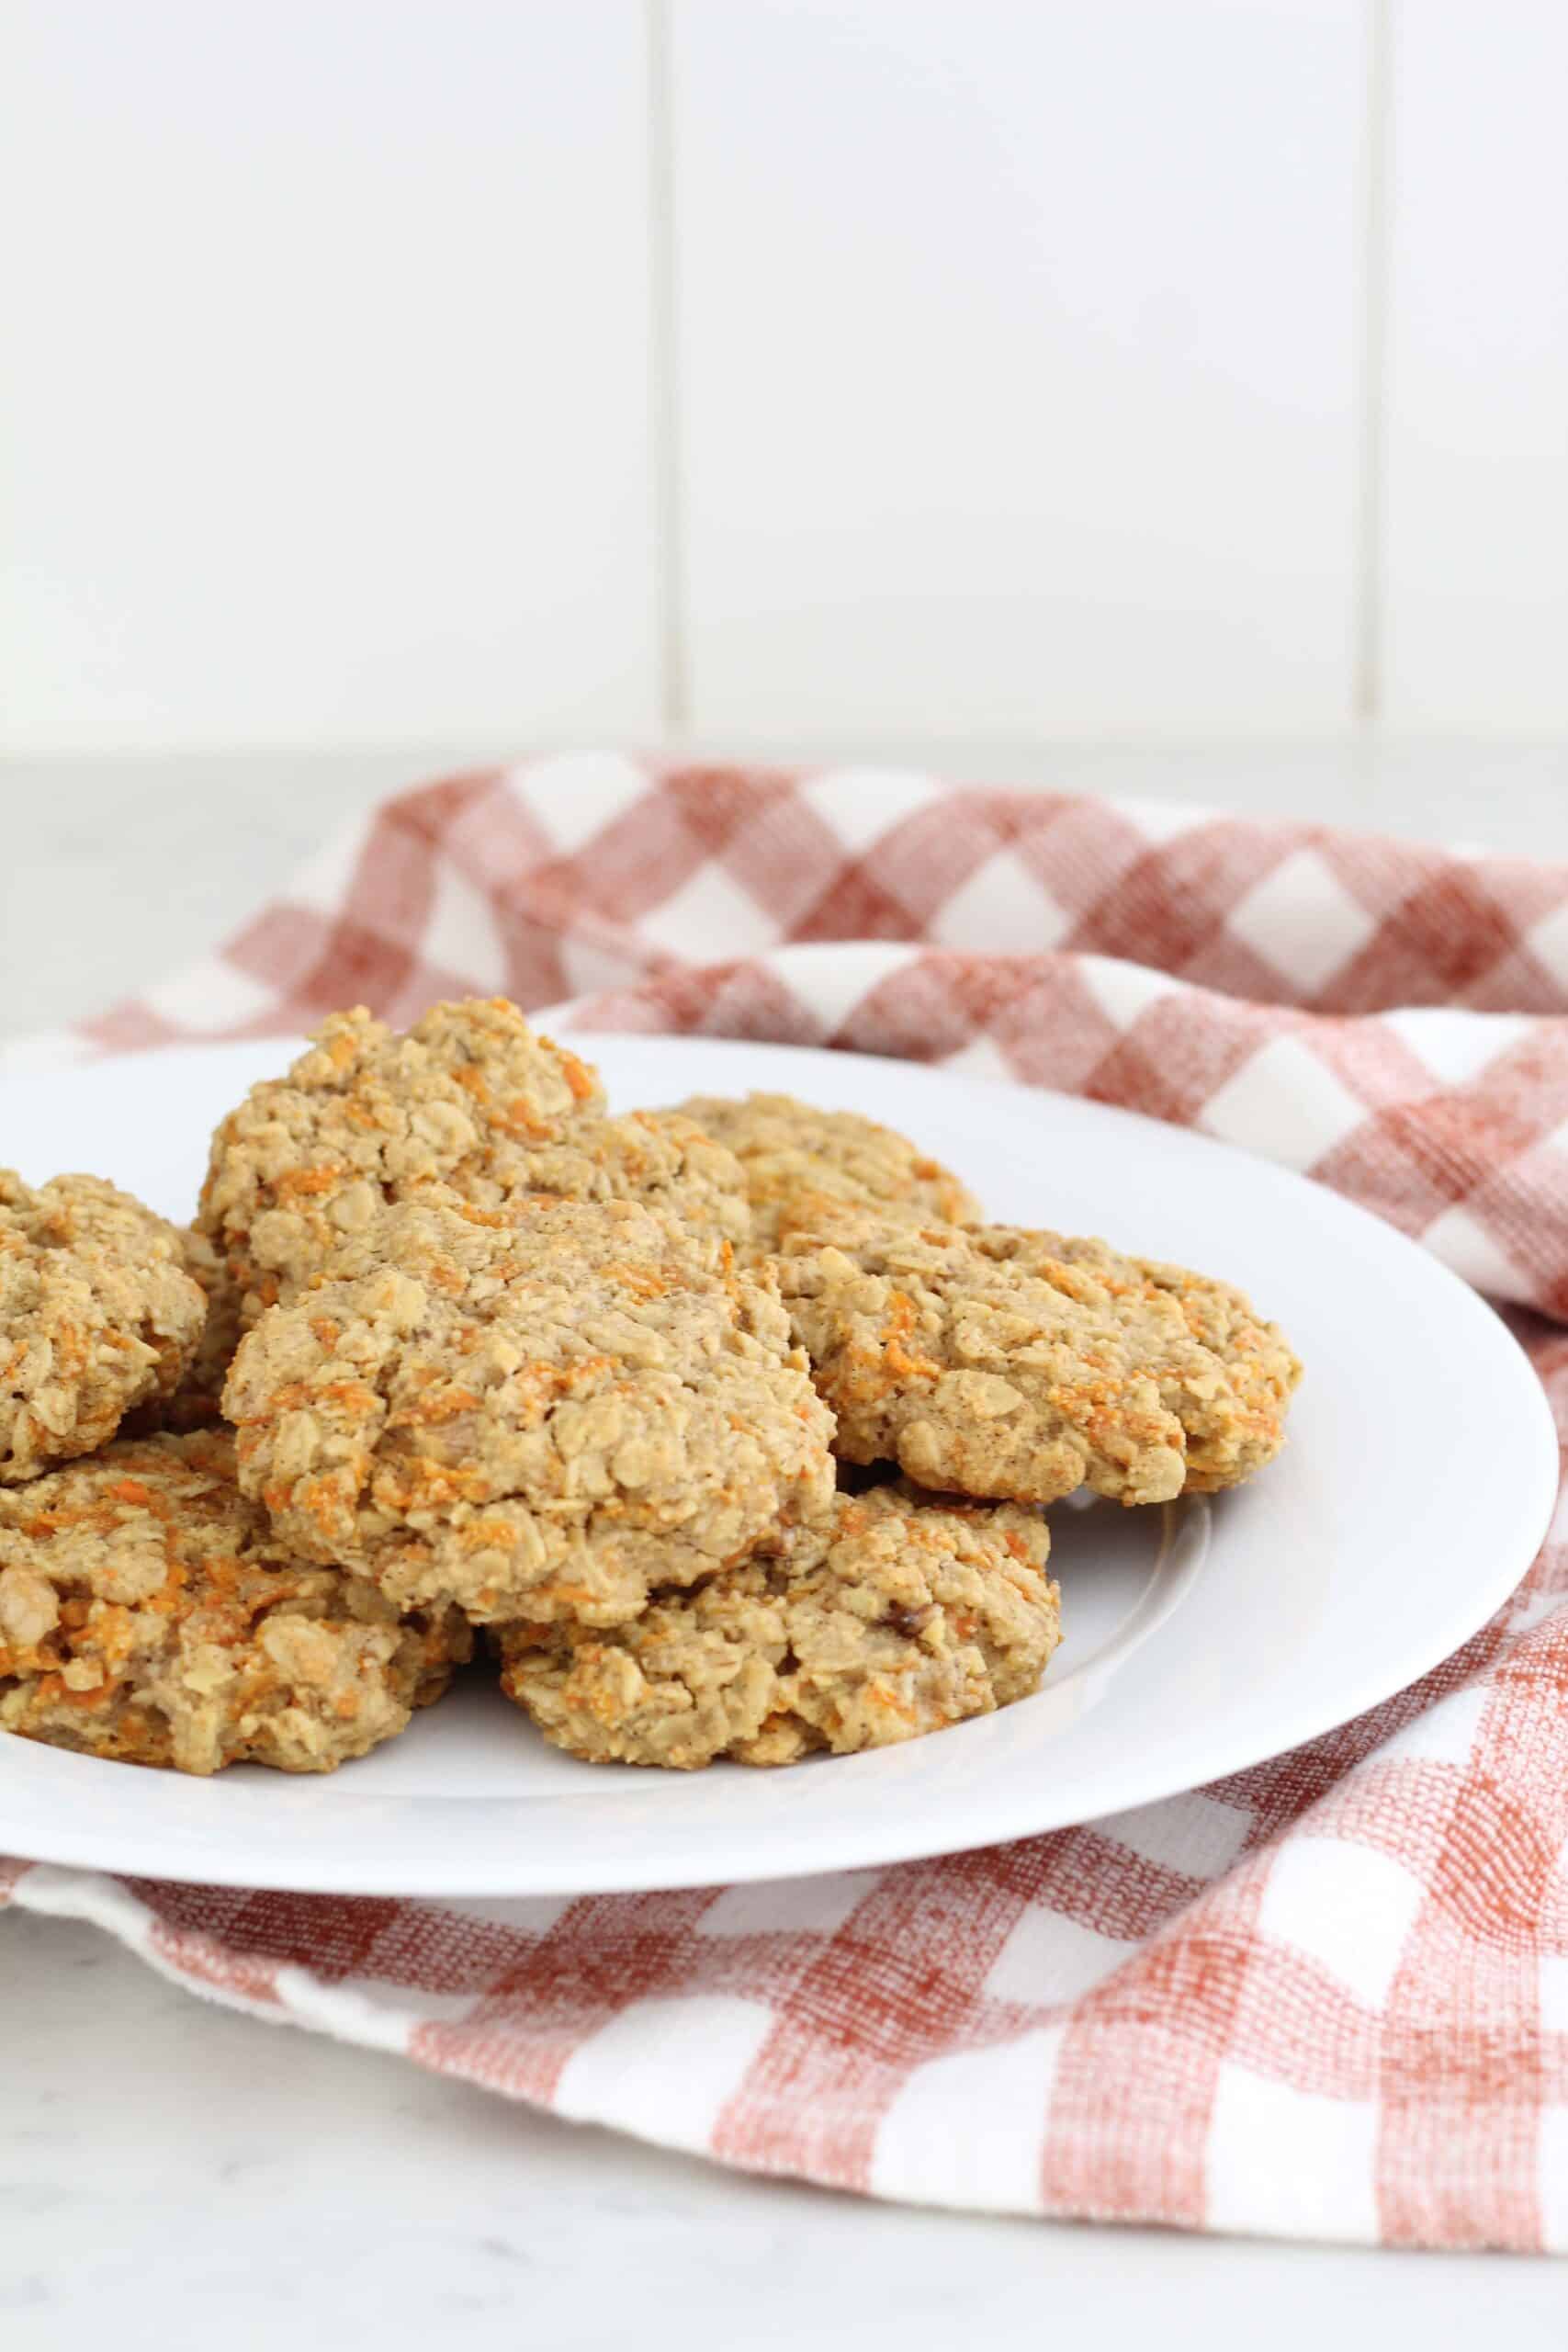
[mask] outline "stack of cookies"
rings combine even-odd
[[[1043,1507],[1082,1485],[1135,1505],[1237,1483],[1272,1458],[1299,1368],[1280,1334],[1227,1286],[1047,1232],[987,1226],[959,1181],[886,1128],[770,1095],[612,1117],[596,1072],[499,1001],[438,1005],[400,1036],[360,1010],[331,1017],[284,1078],[259,1085],[218,1127],[194,1227],[184,1234],[97,1178],[62,1177],[35,1190],[0,1175],[0,1727],[96,1754],[206,1773],[233,1759],[325,1770],[397,1734],[479,1645],[508,1694],[549,1740],[588,1759],[692,1769],[721,1757],[763,1765],[886,1745],[987,1712],[1034,1690],[1061,1634]]]

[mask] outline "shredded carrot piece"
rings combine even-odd
[[[574,1053],[563,1048],[561,1054],[563,1073],[570,1090],[577,1100],[585,1101],[592,1099],[597,1091],[593,1075],[587,1067]]]

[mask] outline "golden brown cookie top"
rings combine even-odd
[[[240,1346],[225,1393],[225,1409],[240,1429],[240,1476],[297,1552],[371,1574],[402,1605],[450,1599],[479,1622],[532,1613],[616,1623],[642,1608],[650,1582],[689,1579],[829,1508],[830,1418],[815,1395],[772,1285],[738,1275],[727,1243],[684,1232],[632,1202],[587,1204],[533,1196],[497,1211],[415,1201],[387,1210],[311,1288],[266,1314]]]
[[[893,1460],[924,1487],[1045,1503],[1083,1484],[1130,1503],[1168,1500],[1184,1487],[1233,1484],[1264,1464],[1282,1444],[1285,1407],[1299,1367],[1277,1330],[1255,1318],[1239,1295],[1180,1271],[1122,1258],[1100,1245],[1007,1227],[916,1227],[867,1210],[823,1208],[787,1238],[777,1264],[781,1288],[821,1390],[838,1416],[838,1448],[851,1461]],[[1194,1336],[1200,1327],[1222,1342],[1223,1351]]]
[[[0,1486],[17,1482],[106,1442],[132,1407],[172,1392],[197,1345],[207,1312],[203,1291],[186,1270],[178,1230],[130,1195],[94,1175],[63,1174],[35,1189],[9,1170],[0,1170]]]
[[[1010,1702],[1034,1690],[1059,1637],[1058,1594],[1044,1570],[1049,1546],[1043,1518],[1013,1506],[965,1506],[923,1498],[906,1487],[885,1487],[861,1498],[840,1497],[827,1525],[798,1532],[783,1555],[722,1571],[691,1591],[660,1594],[637,1620],[605,1634],[572,1625],[522,1624],[500,1629],[504,1687],[553,1742],[587,1759],[694,1769],[723,1754],[751,1763],[788,1763],[817,1748],[844,1753],[904,1740]]]
[[[680,1109],[740,1160],[751,1205],[753,1246],[761,1252],[777,1249],[782,1233],[820,1201],[846,1201],[909,1213],[920,1218],[964,1224],[977,1222],[981,1210],[960,1180],[903,1136],[855,1113],[818,1109],[780,1093],[754,1092],[744,1098],[693,1097]]]
[[[1050,1230],[995,1226],[977,1228],[975,1247],[994,1265],[1019,1269],[1113,1316],[1134,1342],[1144,1349],[1159,1382],[1163,1400],[1182,1422],[1186,1442],[1185,1491],[1213,1491],[1242,1482],[1272,1459],[1285,1442],[1285,1417],[1303,1368],[1278,1324],[1264,1320],[1240,1288],[1184,1267],[1118,1252],[1098,1238],[1067,1237]]]
[[[647,1114],[611,1120],[596,1070],[533,1028],[514,1005],[500,999],[436,1004],[402,1035],[360,1009],[331,1015],[284,1078],[262,1082],[221,1122],[213,1138],[197,1222],[225,1255],[241,1293],[244,1320],[318,1271],[339,1238],[363,1229],[381,1208],[439,1184],[482,1207],[536,1191],[588,1199],[646,1196],[675,1216],[713,1222],[739,1239],[748,1225],[741,1177],[734,1160],[687,1124]]]
[[[453,1614],[407,1624],[372,1587],[285,1555],[260,1510],[239,1492],[228,1434],[205,1431],[126,1441],[0,1497],[0,1727],[102,1756],[205,1773],[242,1757],[292,1770],[326,1770],[401,1728],[412,1706],[435,1694],[454,1659],[467,1653],[468,1631]]]

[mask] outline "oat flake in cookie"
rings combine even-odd
[[[726,1755],[753,1764],[784,1764],[819,1749],[842,1754],[908,1739],[1010,1703],[1033,1691],[1061,1636],[1057,1589],[1045,1572],[1049,1539],[1042,1515],[1013,1506],[968,1506],[920,1498],[907,1487],[884,1487],[861,1497],[840,1497],[829,1528],[799,1532],[785,1557],[729,1568],[691,1592],[660,1595],[641,1617],[615,1632],[525,1624],[500,1629],[504,1689],[554,1743],[586,1759],[692,1769]]]
[[[965,1225],[979,1221],[980,1207],[955,1176],[899,1134],[855,1113],[818,1109],[783,1094],[755,1092],[742,1099],[695,1096],[681,1106],[682,1112],[740,1160],[751,1207],[753,1248],[762,1252],[778,1249],[782,1232],[819,1202],[849,1201],[910,1214],[918,1218]]]
[[[588,1200],[635,1198],[740,1241],[750,1227],[742,1177],[733,1157],[681,1117],[646,1114],[611,1119],[596,1071],[531,1027],[515,1006],[501,999],[436,1004],[404,1035],[359,1009],[330,1016],[283,1079],[260,1082],[215,1131],[197,1222],[228,1261],[245,1321],[316,1273],[343,1237],[363,1231],[378,1210],[439,1183],[483,1208],[534,1192]]]
[[[828,1513],[833,1491],[830,1415],[816,1395],[773,1288],[735,1274],[728,1243],[692,1238],[635,1204],[583,1204],[534,1197],[501,1212],[413,1202],[386,1211],[321,1281],[265,1315],[240,1345],[225,1392],[225,1410],[239,1428],[240,1476],[293,1550],[368,1574],[400,1607],[454,1601],[478,1623],[527,1616],[613,1624],[637,1613],[654,1583],[690,1583]]]
[[[873,1213],[847,1209],[817,1214],[810,1229],[787,1236],[777,1271],[795,1329],[838,1420],[837,1448],[852,1463],[894,1460],[922,1487],[1046,1503],[1082,1485],[1129,1504],[1169,1500],[1188,1486],[1209,1489],[1238,1482],[1269,1461],[1283,1442],[1285,1410],[1301,1367],[1276,1328],[1257,1318],[1240,1294],[1180,1270],[1118,1257],[1100,1244],[1010,1228],[916,1227]]]
[[[0,1497],[0,1729],[99,1757],[205,1774],[242,1759],[298,1772],[328,1770],[401,1731],[413,1707],[437,1697],[472,1642],[465,1623],[452,1611],[406,1622],[366,1582],[289,1559],[234,1482],[231,1441],[219,1431],[117,1442],[101,1453]]]
[[[28,1480],[58,1462],[89,1453],[108,1440],[132,1408],[171,1395],[197,1348],[208,1312],[202,1289],[186,1270],[177,1229],[106,1181],[89,1175],[62,1175],[32,1189],[11,1170],[0,1170],[0,1487]]]

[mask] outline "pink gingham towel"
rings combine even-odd
[[[397,2052],[507,2094],[738,2165],[909,2201],[1403,2245],[1568,2249],[1568,1546],[1562,1510],[1540,1557],[1500,1615],[1423,1683],[1303,1749],[1190,1795],[1083,1827],[932,1862],[773,1885],[483,1905],[240,1893],[0,1861],[0,1904],[93,1918],[168,1973],[225,2004]],[[446,781],[390,800],[336,842],[213,959],[75,1032],[0,1056],[14,1065],[175,1040],[299,1032],[330,1008],[360,1000],[400,1022],[443,993],[504,992],[531,1008],[575,998],[571,1026],[757,1037],[903,1055],[1120,1102],[1265,1152],[1363,1202],[1511,1306],[1559,1419],[1567,1427],[1568,1244],[1568,869],[1186,809],[973,788],[904,771],[759,772],[579,753]]]

